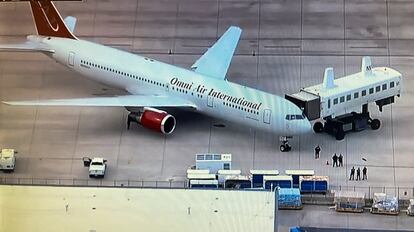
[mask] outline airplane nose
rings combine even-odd
[[[302,120],[301,131],[303,134],[310,133],[312,130],[312,126],[309,120],[305,119],[306,120]]]

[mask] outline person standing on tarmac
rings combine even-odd
[[[352,167],[350,174],[349,180],[354,180],[355,169],[356,168]]]
[[[362,171],[363,173],[362,181],[363,180],[367,180],[367,169],[365,165]]]
[[[361,171],[359,167],[358,166],[357,172],[356,170],[357,174],[356,180],[358,180],[356,181],[361,180],[361,175],[360,177]]]
[[[338,158],[340,168],[341,167],[343,167],[343,157],[341,153]]]
[[[332,156],[333,163],[333,167],[336,167],[334,166],[338,167],[338,157],[336,153],[335,153],[333,157]]]
[[[315,159],[319,159],[320,155],[321,147],[320,149],[319,143],[315,148]]]

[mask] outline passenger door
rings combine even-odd
[[[75,59],[75,53],[73,52],[69,52],[68,63],[68,64],[70,67],[74,67]]]
[[[263,112],[263,122],[266,124],[271,124],[271,110],[269,109],[265,109]]]
[[[209,96],[208,94],[207,99],[207,106],[213,108],[214,104],[214,100],[213,96]]]

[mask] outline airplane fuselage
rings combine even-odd
[[[55,52],[49,55],[58,62],[89,78],[107,85],[124,89],[134,95],[159,95],[179,97],[193,102],[196,106],[197,111],[210,116],[237,123],[244,126],[274,133],[280,135],[296,135],[304,132],[310,127],[309,122],[298,107],[284,98],[261,91],[226,81],[202,75],[196,72],[116,49],[86,41],[52,37],[32,36],[28,39],[40,41]],[[286,115],[302,115],[296,120],[288,120]]]

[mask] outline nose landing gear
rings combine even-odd
[[[280,137],[280,141],[282,144],[280,146],[280,151],[282,152],[286,152],[290,151],[292,147],[289,145],[288,140],[292,138],[292,136],[282,136]]]

